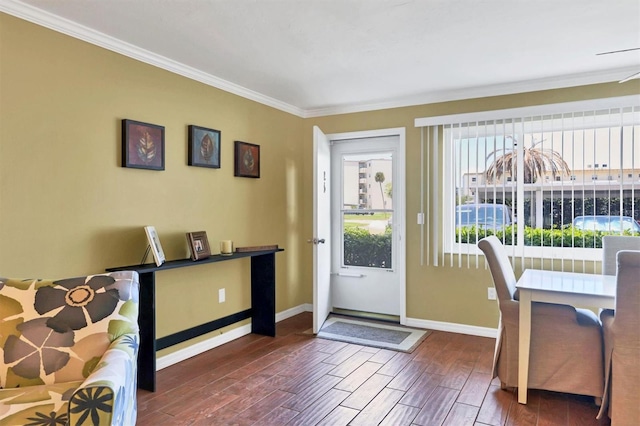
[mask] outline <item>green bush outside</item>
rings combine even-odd
[[[525,246],[563,247],[586,248],[602,248],[602,237],[606,235],[620,235],[620,232],[610,232],[583,230],[577,229],[571,226],[561,228],[543,229],[537,228],[525,227],[524,231],[524,235]],[[504,228],[503,230],[497,230],[494,234],[493,230],[475,226],[461,227],[457,228],[456,233],[456,242],[476,244],[480,239],[493,234],[507,245],[512,245],[516,243],[516,225],[512,225]],[[634,233],[630,231],[624,231],[622,235],[640,235],[640,233]]]
[[[387,226],[384,234],[370,234],[368,230],[356,227],[352,228],[345,228],[344,233],[344,263],[348,266],[362,266],[384,268],[392,268],[392,238],[391,227]]]

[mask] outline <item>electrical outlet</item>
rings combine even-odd
[[[487,290],[487,296],[489,300],[496,300],[497,297],[495,288],[493,287],[488,287]]]
[[[219,295],[218,299],[219,303],[224,303],[226,299],[226,293],[224,288],[220,289],[219,290]]]

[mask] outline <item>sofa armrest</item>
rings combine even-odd
[[[70,399],[68,416],[70,425],[85,425],[89,424],[102,425],[132,425],[136,423],[137,409],[136,400],[137,378],[137,356],[139,344],[139,334],[132,333],[120,336],[109,347],[94,370],[74,393]]]

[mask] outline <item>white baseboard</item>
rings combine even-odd
[[[276,314],[276,323],[281,321],[287,319],[304,312],[312,312],[313,308],[313,304],[303,304],[298,306],[297,306],[281,312]]]
[[[251,324],[247,324],[229,331],[223,334],[219,335],[164,356],[157,358],[156,363],[156,370],[160,370],[202,353],[249,334],[251,333]],[[304,312],[312,311],[312,304],[303,304],[276,314],[275,322],[279,322]]]
[[[454,323],[443,322],[411,318],[407,318],[406,324],[407,326],[455,333],[485,337],[496,338],[497,336],[497,329]]]

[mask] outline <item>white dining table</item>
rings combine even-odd
[[[577,307],[615,309],[616,277],[612,275],[607,275],[526,269],[515,285],[519,290],[519,358],[518,381],[518,403],[527,404],[527,392],[529,365],[531,326],[531,302],[542,302],[571,305]]]

